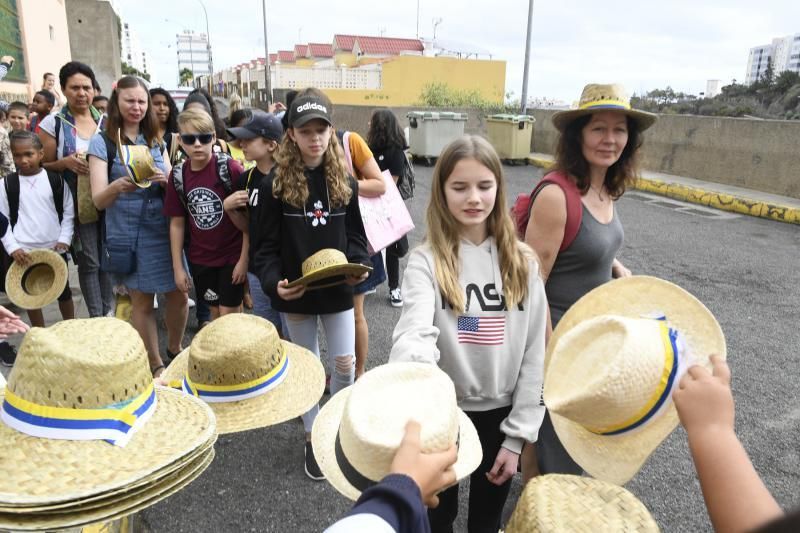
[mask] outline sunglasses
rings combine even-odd
[[[212,140],[215,134],[209,133],[202,134],[181,134],[180,138],[183,143],[187,145],[192,145],[198,140],[202,145],[209,144]]]

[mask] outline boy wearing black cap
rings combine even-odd
[[[227,129],[228,134],[237,141],[246,159],[255,162],[255,166],[244,173],[244,178],[240,181],[241,189],[227,197],[224,202],[224,209],[230,218],[241,231],[248,233],[250,212],[258,207],[258,193],[262,180],[271,173],[275,163],[274,156],[283,135],[283,127],[279,118],[273,114],[252,109],[250,118],[240,126]],[[270,298],[263,291],[258,278],[253,272],[248,272],[248,280],[253,301],[253,309],[255,314],[271,321],[285,339],[280,314],[272,308]]]

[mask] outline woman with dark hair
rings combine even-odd
[[[88,176],[89,170],[86,158],[92,136],[102,129],[105,121],[102,114],[91,105],[94,97],[95,74],[87,64],[73,61],[63,65],[59,72],[59,81],[67,102],[58,113],[48,115],[41,120],[38,135],[44,148],[43,166],[50,171],[60,173],[69,187],[77,204],[78,194],[78,176]],[[75,226],[75,234],[80,245],[75,247],[74,254],[78,269],[79,283],[90,317],[104,316],[114,311],[114,297],[109,276],[100,270],[101,245],[98,221],[85,222],[78,220]]]
[[[152,372],[156,377],[164,370],[164,364],[160,354],[153,302],[155,293],[166,295],[167,357],[179,354],[186,324],[188,308],[186,294],[176,288],[172,266],[168,221],[163,212],[163,191],[171,168],[165,156],[165,148],[159,136],[159,126],[150,101],[150,95],[143,81],[134,76],[125,76],[119,80],[110,98],[106,132],[93,136],[89,151],[89,157],[92,197],[97,208],[105,211],[105,242],[128,247],[133,251],[133,271],[112,273],[115,282],[127,288],[131,298],[131,322],[142,338],[148,353]],[[117,143],[147,146],[157,170],[146,187],[140,188],[129,179],[126,167],[120,160],[120,147]],[[110,156],[113,165],[107,164]]]
[[[381,171],[388,170],[397,184],[402,175],[405,163],[403,159],[407,157],[405,152],[407,148],[404,134],[393,112],[387,109],[379,109],[374,111],[370,120],[367,142]],[[386,248],[386,268],[389,286],[389,299],[392,307],[403,307],[402,293],[399,287],[399,259],[407,254],[409,247],[407,236],[403,236],[400,240]]]
[[[150,95],[154,113],[158,122],[159,128],[159,137],[163,139],[170,157],[170,163],[174,164],[173,157],[179,146],[177,139],[178,133],[177,117],[179,113],[176,103],[168,91],[162,88],[151,88]]]
[[[630,276],[631,272],[616,258],[624,239],[623,229],[614,205],[637,176],[637,155],[642,143],[641,133],[655,122],[656,115],[631,109],[627,95],[620,85],[587,85],[583,91],[578,109],[555,113],[551,119],[560,133],[557,149],[555,169],[544,177],[534,195],[525,240],[536,252],[540,261],[553,327],[576,301],[596,287],[615,278]],[[565,451],[553,429],[548,413],[542,425],[536,447],[539,471],[543,474],[556,473],[580,474],[582,470]],[[533,455],[528,450],[523,459],[524,471],[533,466]]]

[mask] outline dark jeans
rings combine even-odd
[[[475,425],[483,451],[483,458],[481,464],[471,476],[468,510],[468,533],[497,533],[500,529],[503,509],[511,487],[511,480],[500,486],[490,483],[486,477],[486,473],[491,470],[505,436],[499,429],[501,422],[510,414],[511,406],[483,412],[472,411],[466,413]],[[453,524],[458,514],[458,496],[459,488],[457,484],[439,494],[439,506],[428,511],[432,533],[453,533]]]
[[[407,236],[403,236],[401,239],[386,248],[386,267],[389,289],[392,290],[399,287],[399,259],[407,254],[409,247]]]
[[[547,410],[539,431],[538,438],[536,445],[536,451],[539,471],[543,474],[566,474],[581,475],[583,470],[569,455],[561,443],[555,431],[548,411]]]

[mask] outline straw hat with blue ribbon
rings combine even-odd
[[[130,181],[140,188],[148,188],[151,184],[150,180],[159,170],[155,163],[149,146],[143,145],[133,145],[123,144],[118,131],[118,144],[120,161],[125,169]]]
[[[630,99],[623,86],[619,84],[588,84],[583,89],[577,109],[556,112],[552,117],[552,121],[557,129],[563,132],[567,125],[579,117],[602,111],[619,111],[629,116],[638,123],[640,130],[645,130],[654,124],[657,118],[656,114],[633,109],[630,104]]]
[[[6,274],[6,292],[10,300],[17,306],[24,309],[40,309],[57,300],[64,290],[68,279],[68,269],[67,264],[61,256],[53,250],[45,249],[36,249],[28,252],[30,262],[26,266],[14,261],[10,266]]]
[[[181,388],[188,395],[195,396],[209,404],[217,419],[217,429],[220,434],[237,432],[277,424],[301,415],[316,405],[324,392],[325,374],[322,364],[313,353],[295,344],[281,340],[272,323],[255,315],[236,313],[220,317],[203,328],[194,338],[189,348],[179,354],[160,377],[171,386]]]
[[[632,276],[604,284],[585,295],[564,314],[548,344],[545,363],[544,400],[559,438],[570,456],[593,477],[621,485],[633,477],[651,454],[679,423],[671,394],[688,368],[696,363],[711,369],[709,357],[714,354],[726,357],[726,344],[721,328],[712,313],[696,298],[678,286],[663,280],[646,276]]]
[[[406,362],[381,365],[367,372],[352,386],[342,390],[330,399],[321,409],[312,427],[312,442],[315,456],[326,479],[335,489],[348,498],[356,500],[362,491],[374,485],[390,472],[390,466],[404,435],[407,422],[411,420],[419,422],[421,427],[420,443],[422,451],[431,453],[445,451],[455,444],[458,448],[458,458],[453,468],[459,480],[469,476],[479,465],[482,458],[482,448],[475,428],[471,421],[457,405],[455,388],[449,376],[432,364]]]
[[[154,386],[144,345],[139,334],[127,323],[111,317],[64,321],[48,328],[33,328],[26,334],[4,391],[0,391],[0,472],[0,529],[30,529],[41,523],[51,527],[80,523],[83,518],[80,502],[93,501],[105,502],[92,515],[94,521],[153,499],[156,495],[149,491],[130,499],[126,492],[134,488],[155,485],[168,476],[178,485],[194,474],[182,468],[195,461],[209,459],[216,436],[214,415],[206,404],[179,392]],[[59,517],[43,518],[35,513],[58,508]]]

